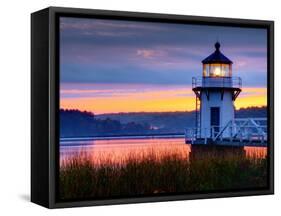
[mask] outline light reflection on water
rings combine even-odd
[[[92,163],[108,163],[106,162],[115,163],[123,163],[129,158],[143,158],[152,155],[158,158],[169,155],[176,155],[184,159],[188,159],[191,149],[191,145],[185,143],[184,138],[147,138],[143,139],[122,139],[100,140],[69,141],[61,141],[60,146],[60,163],[66,164],[70,159],[78,155],[84,155],[91,158]],[[247,157],[253,157],[262,158],[266,157],[267,153],[267,147],[244,147],[245,152]]]

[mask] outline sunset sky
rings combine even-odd
[[[266,105],[267,43],[266,30],[245,28],[201,26],[197,25],[169,24],[145,22],[70,18],[60,18],[60,74],[61,78],[60,91],[60,100],[61,108],[85,110],[99,114],[103,113],[180,111],[189,111],[195,109],[195,96],[191,89],[191,81],[193,76],[202,76],[202,60],[214,51],[214,44],[218,39],[221,44],[221,50],[227,57],[233,61],[233,76],[238,76],[242,78],[242,92],[235,103],[236,108]]]

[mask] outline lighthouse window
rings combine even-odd
[[[222,65],[220,64],[212,64],[210,67],[210,76],[213,77],[217,77],[224,76],[222,68]]]
[[[223,76],[230,77],[231,75],[231,65],[226,64],[222,64],[222,69],[223,73],[222,71],[223,75]]]
[[[209,70],[207,72],[207,67],[209,69],[209,65],[203,64],[203,77],[205,77],[209,74]]]
[[[204,66],[203,74],[204,76],[217,77],[227,77],[231,76],[231,69],[230,65],[226,64],[209,64]]]

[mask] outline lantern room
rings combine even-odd
[[[217,42],[215,44],[215,52],[213,53],[202,61],[203,65],[203,77],[231,77],[232,75],[232,63],[234,63],[221,53],[220,48],[220,44],[221,43]]]

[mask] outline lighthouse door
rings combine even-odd
[[[220,127],[219,129],[220,125],[220,107],[211,107],[210,110],[210,119],[211,133],[214,137],[215,136],[219,133]]]

